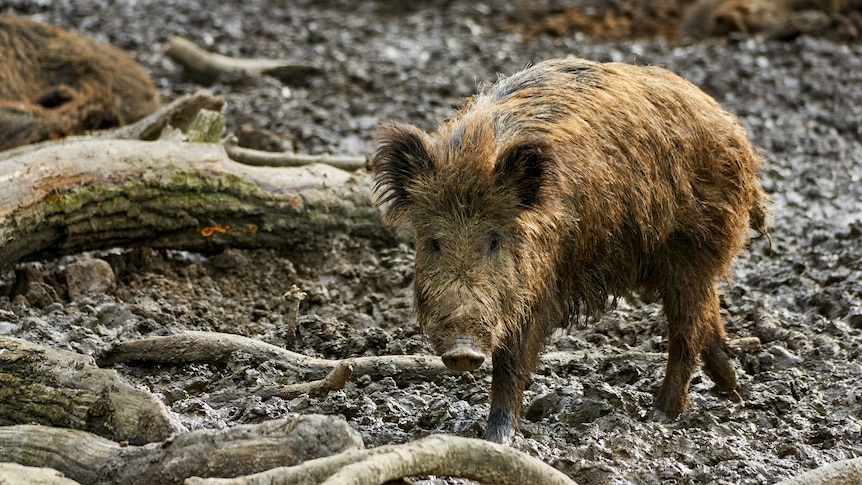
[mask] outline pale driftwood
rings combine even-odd
[[[151,394],[133,387],[121,379],[115,371],[99,369],[91,357],[67,351],[48,348],[18,338],[0,337],[0,425],[34,423],[50,426],[57,426],[84,430],[113,440],[139,444],[163,440],[184,429],[169,413],[164,404]]]
[[[370,203],[370,176],[363,172],[352,174],[327,165],[317,164],[294,168],[250,167],[231,160],[221,145],[211,144],[89,139],[68,143],[48,144],[0,156],[0,270],[16,262],[117,246],[143,246],[204,251],[213,251],[227,247],[284,249],[300,245],[322,243],[337,231],[348,235],[392,240],[393,233],[380,224],[378,212]]]
[[[198,430],[177,435],[168,441],[141,446],[126,446],[82,431],[31,425],[0,427],[0,461],[13,462],[24,465],[53,468],[81,484],[98,485],[103,484],[146,485],[176,484],[191,476],[235,476],[255,473],[279,466],[300,464],[304,461],[364,447],[361,438],[343,419],[329,416],[307,415],[289,419],[274,420],[255,425],[242,425],[222,430]]]
[[[196,81],[207,84],[215,82],[221,75],[239,73],[256,76],[264,75],[273,77],[287,83],[296,82],[301,82],[310,76],[320,73],[321,69],[311,63],[259,58],[234,58],[208,52],[193,43],[187,39],[177,36],[170,41],[166,55],[183,66],[190,77]]]
[[[33,467],[28,467],[13,463],[0,463],[0,484],[5,485],[81,485],[77,482],[67,478],[60,472],[51,468]]]
[[[191,478],[185,481],[186,485],[330,485],[376,485],[404,477],[420,475],[432,475],[468,478],[484,483],[504,485],[536,484],[551,485],[574,485],[574,481],[561,472],[539,460],[510,447],[477,439],[440,435],[433,435],[407,444],[386,446],[365,450],[350,450],[334,456],[312,460],[294,467],[281,467],[252,475],[228,479],[211,479]]]
[[[792,478],[782,481],[777,485],[857,485],[862,483],[862,457],[859,457],[830,463]]]
[[[294,167],[317,163],[324,163],[348,171],[354,171],[365,168],[367,162],[366,157],[337,155],[311,155],[292,152],[270,152],[250,149],[230,144],[226,144],[226,149],[230,157],[234,160],[248,165],[257,166],[288,167]]]
[[[198,362],[218,364],[227,362],[235,352],[241,352],[244,359],[258,362],[275,361],[296,381],[304,381],[312,379],[322,379],[340,364],[352,366],[354,375],[361,376],[367,374],[373,378],[392,377],[403,382],[433,379],[452,374],[443,364],[439,357],[428,355],[400,355],[355,357],[338,360],[315,358],[297,353],[254,339],[232,334],[196,331],[185,331],[173,335],[150,337],[118,343],[99,361],[108,364],[127,362],[145,362],[179,364]],[[490,366],[486,365],[483,369],[487,370]]]

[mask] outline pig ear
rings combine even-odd
[[[524,208],[530,208],[541,202],[543,189],[556,183],[557,179],[556,172],[557,162],[552,146],[548,141],[541,139],[529,139],[516,142],[503,149],[494,167],[494,175],[498,184],[508,190],[514,191],[518,204]]]
[[[413,201],[409,188],[419,179],[434,171],[431,140],[427,134],[415,126],[400,123],[390,122],[380,125],[375,138],[376,150],[369,162],[370,169],[374,174],[374,190],[375,204],[383,208],[383,222],[394,226],[402,220]]]

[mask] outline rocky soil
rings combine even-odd
[[[162,52],[173,35],[182,35],[211,50],[232,56],[285,58],[315,62],[324,73],[292,86],[271,79],[235,77],[218,80],[209,88],[227,97],[228,128],[240,131],[245,124],[282,135],[279,143],[308,153],[368,154],[372,131],[380,120],[393,118],[431,129],[478,86],[545,58],[571,56],[665,66],[694,82],[739,116],[764,155],[763,182],[772,199],[772,252],[766,240],[757,240],[737,261],[731,278],[721,286],[723,315],[731,338],[758,337],[762,345],[741,349],[737,362],[745,403],[732,403],[711,391],[712,384],[698,373],[691,388],[692,408],[671,425],[646,420],[652,396],[664,373],[664,358],[650,354],[665,351],[664,319],[657,305],[628,299],[599,322],[553,336],[548,350],[585,350],[587,357],[565,369],[539,368],[528,390],[517,448],[556,466],[581,484],[668,483],[758,484],[775,482],[832,461],[862,456],[862,71],[862,43],[853,37],[805,34],[786,39],[739,35],[696,41],[682,40],[672,27],[681,10],[663,10],[664,27],[591,37],[574,27],[548,29],[536,23],[563,8],[554,2],[456,1],[399,2],[295,1],[1,0],[0,13],[13,13],[64,26],[127,49],[149,70],[166,101],[197,89]],[[432,352],[411,318],[412,253],[409,244],[393,245],[335,235],[326,247],[285,248],[282,252],[228,250],[220,254],[141,250],[118,250],[26,263],[0,276],[0,333],[97,356],[117,341],[190,329],[229,332],[255,337],[311,355],[330,358]],[[279,368],[235,362],[228,366],[117,366],[126,379],[159,395],[188,428],[217,428],[302,413],[342,414],[361,433],[367,446],[402,443],[436,432],[480,437],[488,409],[489,375],[453,375],[439,381],[410,385],[360,376],[326,398],[237,398],[244,387],[279,380]],[[298,337],[284,333],[285,293],[294,283],[309,294],[300,310]],[[659,10],[642,7],[650,2],[610,2],[629,9],[629,26]],[[87,269],[93,257],[109,262],[114,276]],[[428,483],[463,483],[425,477]]]

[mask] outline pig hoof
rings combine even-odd
[[[510,413],[499,410],[491,413],[489,417],[487,429],[485,435],[485,440],[506,445],[510,445],[514,437],[514,429],[512,425],[512,417]]]

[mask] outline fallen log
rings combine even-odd
[[[0,154],[0,271],[17,262],[116,246],[167,248],[211,252],[229,247],[289,249],[301,245],[325,244],[333,232],[393,242],[395,234],[380,223],[378,212],[370,203],[370,178],[365,172],[349,173],[322,163],[296,168],[250,167],[231,160],[221,145],[214,144],[93,139],[28,147]]]
[[[91,357],[77,353],[48,348],[18,338],[0,337],[0,425],[27,423],[84,430],[112,440],[140,444],[164,440],[175,433],[186,429],[169,414],[164,404],[151,394],[135,388],[121,379],[114,370],[99,369]]]
[[[0,462],[14,462],[22,465],[52,468],[61,472],[67,477],[82,484],[101,485],[115,484],[134,485],[149,485],[176,484],[191,476],[234,476],[254,473],[285,465],[294,465],[313,459],[363,447],[361,437],[341,418],[317,415],[308,415],[287,419],[278,419],[254,425],[242,425],[222,430],[197,430],[176,435],[167,441],[140,446],[126,446],[82,431],[42,426],[23,425],[0,427]]]
[[[484,483],[504,485],[536,484],[553,485],[574,485],[574,481],[561,472],[539,460],[510,447],[482,440],[443,435],[433,435],[407,444],[386,446],[365,450],[349,450],[333,456],[312,460],[294,467],[280,467],[256,474],[229,479],[209,478],[190,478],[185,481],[186,485],[335,485],[377,485],[408,476],[431,475],[469,478]]]

